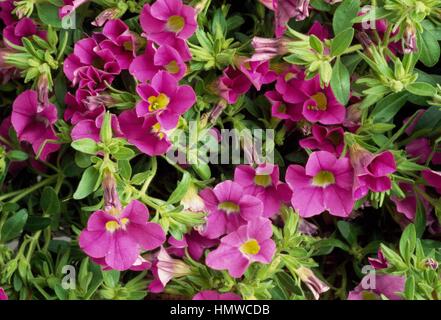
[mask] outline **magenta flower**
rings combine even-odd
[[[64,113],[64,120],[72,122],[70,123],[75,124],[83,120],[95,120],[99,116],[105,112],[105,107],[104,103],[91,105],[87,102],[93,97],[98,97],[96,96],[91,96],[89,90],[77,89],[74,95],[67,93],[65,99],[66,109]]]
[[[140,255],[138,257],[133,264],[128,270],[135,271],[141,271],[148,270],[152,267],[152,263],[149,261],[145,259]],[[101,266],[103,270],[107,271],[108,270],[112,270],[112,268],[106,264],[105,259],[106,258],[91,258],[92,261],[97,264]]]
[[[420,195],[415,192],[412,185],[407,183],[398,183],[398,185],[405,194],[405,198],[400,198],[394,194],[389,198],[395,203],[397,212],[401,213],[406,217],[408,221],[414,221],[416,213],[417,207],[417,200],[424,206],[425,212],[430,212],[431,208],[429,202]],[[423,191],[425,191],[424,186],[417,186]]]
[[[364,289],[362,284],[365,282],[364,279],[361,282],[354,290],[349,292],[348,300],[381,300],[380,295],[384,295],[390,300],[400,300],[403,298],[398,294],[403,293],[406,280],[403,276],[387,275],[375,275],[375,286],[374,281],[370,281],[374,288],[368,289]],[[370,276],[371,275],[366,275],[365,278]]]
[[[121,69],[128,69],[135,56],[136,42],[136,38],[130,31],[128,26],[121,20],[117,19],[113,20],[110,20],[104,25],[102,33],[95,33],[94,36],[100,46],[94,49],[97,54],[102,57],[113,57],[117,62]]]
[[[4,289],[0,287],[0,300],[8,300],[8,297]]]
[[[201,234],[211,239],[213,239],[235,230],[240,226],[251,220],[261,216],[263,212],[263,206],[262,201],[255,197],[245,193],[243,187],[239,184],[230,180],[217,184],[214,189],[208,188],[201,191],[200,195],[204,201],[208,213],[207,222],[205,228]]]
[[[275,13],[275,18],[276,28],[275,33],[278,38],[283,34],[286,29],[286,25],[291,18],[295,18],[296,21],[300,21],[303,20],[309,16],[309,0],[273,0],[273,4]]]
[[[0,18],[3,22],[5,26],[7,26],[14,23],[15,19],[15,17],[12,13],[15,7],[13,2],[15,1],[13,0],[3,0],[5,1],[0,1]]]
[[[219,84],[220,96],[226,100],[229,104],[233,104],[237,102],[238,98],[249,90],[251,86],[251,83],[247,76],[239,70],[229,66],[223,71],[223,75],[219,79]]]
[[[97,142],[101,141],[100,140],[100,130],[103,121],[104,113],[101,113],[95,120],[89,119],[85,119],[80,121],[72,128],[71,133],[71,137],[73,141],[81,139],[88,138],[92,139]],[[111,123],[114,137],[122,137],[123,135],[120,128],[117,116],[111,113]]]
[[[327,151],[336,155],[336,156],[340,156],[344,146],[344,132],[343,128],[339,127],[327,127],[316,124],[312,126],[312,136],[300,140],[299,143],[302,148],[307,148],[312,150],[316,150]]]
[[[18,46],[22,46],[22,38],[30,37],[31,36],[36,35],[44,39],[46,38],[46,32],[39,30],[35,22],[30,18],[23,18],[18,21],[11,24],[5,27],[3,31],[3,37],[6,41],[5,42],[6,46],[8,46],[8,42]]]
[[[183,257],[185,253],[186,248],[191,258],[195,260],[199,260],[202,256],[206,248],[211,248],[219,243],[217,239],[210,239],[201,235],[197,230],[193,230],[189,233],[185,234],[182,240],[178,240],[171,236],[167,242],[172,246],[168,248],[169,252],[179,257]]]
[[[104,77],[102,76],[94,76],[91,72],[99,73],[101,72],[112,75],[119,74],[121,70],[120,65],[108,51],[97,50],[98,44],[96,40],[92,38],[86,38],[75,43],[73,54],[68,55],[63,64],[63,69],[66,76],[75,85],[84,77],[92,79],[93,87],[97,87],[95,83],[98,77]],[[87,84],[81,83],[79,87],[88,87]],[[107,80],[110,84],[113,78]],[[78,75],[81,71],[82,75]]]
[[[435,188],[436,191],[440,194],[441,194],[441,172],[430,170],[423,170],[422,173],[423,178],[424,178],[429,185]]]
[[[137,86],[137,91],[142,99],[136,106],[137,116],[154,115],[162,127],[167,130],[175,128],[178,122],[180,116],[190,109],[196,100],[196,96],[192,88],[187,85],[179,86],[175,77],[164,71],[159,71],[153,78],[150,84],[141,84]]]
[[[33,149],[37,155],[42,147],[40,157],[42,160],[46,160],[49,154],[54,152],[61,148],[59,144],[53,142],[53,140],[59,140],[55,133],[54,125],[57,120],[57,110],[55,105],[49,103],[48,105],[42,106],[38,101],[37,93],[32,90],[27,90],[18,95],[13,104],[12,109],[11,121],[14,128],[20,141],[25,141],[31,144]]]
[[[174,38],[187,39],[194,33],[197,27],[195,10],[191,6],[183,5],[182,0],[157,0],[151,5],[145,4],[140,15],[140,23],[146,38],[155,42],[161,45],[165,44],[169,44],[174,41]]]
[[[302,105],[303,109],[303,115],[305,119],[313,123],[318,122],[328,125],[337,124],[341,124],[345,119],[346,110],[344,106],[337,101],[330,86],[326,87],[323,90],[320,86],[320,82],[319,75],[310,80],[297,80],[295,84],[296,89],[290,92],[284,99],[289,102]]]
[[[194,296],[192,300],[242,300],[242,299],[239,295],[232,293],[220,293],[216,291],[212,290],[203,290],[198,293]]]
[[[270,70],[268,61],[258,62],[260,61],[245,61],[240,65],[240,69],[244,75],[248,78],[254,87],[258,90],[260,90],[262,85],[271,83],[276,80],[277,76],[274,71]]]
[[[368,258],[368,260],[371,266],[378,270],[384,269],[388,267],[388,263],[383,254],[381,250],[382,249],[378,249],[377,254],[377,258]]]
[[[249,223],[240,227],[235,231],[222,238],[221,243],[218,248],[207,255],[206,264],[211,268],[217,270],[227,270],[232,277],[238,278],[243,275],[251,263],[258,262],[265,264],[270,263],[276,250],[275,242],[271,239],[272,233],[272,225],[270,220],[266,218],[260,217],[247,222]]]
[[[252,195],[261,200],[263,204],[263,217],[271,217],[279,211],[281,204],[289,202],[292,194],[287,184],[283,183],[279,180],[279,167],[271,164],[261,164],[256,168],[246,165],[240,165],[236,167],[234,175],[234,181],[244,187],[244,192]]]
[[[302,111],[302,107],[299,105],[286,102],[281,94],[274,90],[265,92],[265,96],[271,104],[271,115],[276,118],[294,121],[298,121],[303,119]]]
[[[416,162],[420,164],[425,164],[431,155],[433,149],[428,138],[419,138],[413,140],[405,146],[406,153],[413,158],[416,158]],[[437,165],[441,164],[441,152],[434,152],[431,159],[431,163]]]
[[[167,136],[154,116],[142,117],[138,117],[135,110],[126,110],[120,114],[118,118],[121,130],[128,142],[134,145],[142,152],[148,155],[153,156],[164,154],[170,148],[171,144],[167,138]]]
[[[354,174],[355,178],[354,185],[354,198],[357,200],[367,195],[370,190],[374,192],[383,192],[391,189],[392,185],[389,175],[396,171],[396,166],[393,154],[389,151],[386,151],[379,154],[375,155],[357,145],[351,147],[350,157],[352,165],[354,169]]]
[[[329,28],[328,28],[320,23],[320,22],[316,20],[312,25],[308,32],[308,35],[314,35],[323,41],[332,37]]]
[[[312,153],[309,158],[305,167],[298,165],[289,165],[286,175],[286,180],[293,192],[291,201],[294,208],[299,211],[300,216],[305,217],[310,217],[321,213],[326,210],[333,215],[343,217],[348,217],[351,213],[354,204],[354,200],[352,196],[353,178],[353,171],[348,158],[337,159],[335,155],[326,151],[318,151]]]
[[[138,258],[141,250],[152,250],[160,246],[165,240],[165,236],[164,232],[159,224],[148,222],[149,213],[147,207],[137,200],[133,200],[121,212],[115,207],[106,212],[101,210],[93,213],[88,220],[87,228],[80,233],[79,244],[84,252],[91,257],[97,259],[104,258],[106,265],[115,270],[126,270],[132,267]]]
[[[168,45],[163,45],[156,49],[154,47],[152,43],[148,43],[144,53],[134,59],[129,68],[130,73],[138,80],[142,82],[150,81],[157,72],[161,70],[167,71],[167,72],[178,80],[182,79],[186,72],[187,68],[181,56],[177,50]]]

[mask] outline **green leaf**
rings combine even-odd
[[[135,155],[135,153],[132,149],[125,147],[119,147],[117,152],[113,153],[112,155],[115,159],[120,160],[128,160],[132,159]]]
[[[26,224],[24,228],[26,231],[33,232],[44,229],[50,225],[51,225],[52,220],[50,219],[51,218],[32,215],[28,217]]]
[[[388,122],[393,119],[396,114],[397,114],[407,101],[408,95],[406,92],[397,92],[399,93],[394,93],[387,96],[381,99],[376,105],[374,109],[371,114],[371,116],[375,122]]]
[[[96,155],[99,150],[98,145],[93,139],[88,138],[84,138],[82,139],[76,140],[71,143],[72,148],[81,152],[86,153],[84,154]]]
[[[422,63],[428,67],[432,67],[436,65],[440,58],[440,46],[438,40],[432,32],[428,30],[424,30],[423,34],[418,34],[418,38],[417,36],[420,51],[420,55],[419,59]]]
[[[52,215],[56,214],[60,212],[60,202],[58,198],[58,196],[53,187],[47,186],[43,189],[43,191],[40,200],[40,205],[44,213],[48,215]]]
[[[56,6],[52,4],[48,3],[38,3],[40,4],[36,4],[38,16],[39,18],[44,24],[54,26],[52,27],[60,28],[62,27],[61,20],[59,17],[59,8]]]
[[[413,275],[408,276],[405,283],[404,295],[407,301],[408,300],[414,300],[415,294],[415,279]]]
[[[102,271],[103,279],[105,284],[110,287],[113,288],[114,288],[118,285],[120,276],[120,272],[116,270],[110,270],[108,271]]]
[[[22,209],[14,213],[11,217],[7,219],[1,230],[1,242],[5,243],[18,237],[21,233],[25,225],[28,218],[28,213],[26,209]]]
[[[331,80],[330,84],[333,92],[338,101],[345,106],[349,100],[350,94],[350,76],[348,71],[343,63],[338,59],[333,67]]]
[[[181,180],[178,184],[176,188],[170,196],[167,202],[171,204],[177,203],[178,202],[183,198],[187,191],[190,185],[191,179],[191,175],[187,172],[185,172]]]
[[[7,157],[12,161],[24,161],[28,159],[28,154],[22,151],[18,150],[12,150],[7,153]]]
[[[309,43],[311,47],[312,48],[316,51],[321,54],[323,53],[324,48],[323,44],[318,37],[314,35],[310,35],[309,39]]]
[[[438,106],[433,106],[426,110],[426,111],[421,117],[418,121],[415,127],[414,132],[425,129],[431,131],[437,127],[437,126],[441,121],[441,111]]]
[[[339,6],[336,10],[334,14],[332,23],[334,32],[335,35],[346,29],[353,26],[352,20],[356,17],[359,11],[360,5],[360,0],[344,0]]]
[[[415,95],[422,96],[432,97],[436,94],[436,90],[435,87],[427,83],[423,82],[415,82],[406,86],[406,90]]]
[[[73,196],[73,198],[77,200],[79,199],[83,199],[96,190],[99,184],[97,183],[100,177],[100,173],[95,167],[91,166],[84,171],[76,191],[75,192]]]
[[[337,223],[337,227],[339,230],[341,234],[347,241],[351,246],[355,245],[357,242],[357,232],[354,227],[354,226],[349,223],[345,221],[338,221]]]
[[[410,259],[413,254],[415,250],[416,242],[416,232],[414,224],[409,224],[403,232],[400,239],[399,246],[400,253],[401,255],[407,263],[410,263]]]
[[[130,180],[132,173],[132,169],[129,161],[127,160],[119,160],[118,163],[118,170],[120,174],[123,179]]]
[[[349,28],[342,31],[336,35],[334,39],[332,39],[331,44],[331,55],[334,56],[338,56],[344,53],[344,51],[351,45],[353,38],[354,34],[354,30],[353,28]]]

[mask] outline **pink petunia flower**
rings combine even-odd
[[[247,92],[251,88],[251,83],[247,76],[239,70],[235,69],[231,66],[229,66],[223,71],[223,75],[219,79],[219,86],[220,96],[226,100],[230,104],[236,103],[239,97]]]
[[[46,32],[39,30],[37,24],[30,18],[23,18],[18,21],[11,24],[5,27],[3,31],[3,37],[6,41],[5,42],[6,46],[8,46],[8,42],[18,46],[22,46],[22,38],[30,37],[31,36],[36,35],[44,39],[46,38]]]
[[[399,300],[403,299],[398,294],[403,293],[406,280],[404,276],[386,275],[375,275],[374,281],[371,279],[369,285],[372,285],[372,288],[368,289],[363,288],[363,283],[368,282],[370,275],[366,275],[358,286],[354,288],[354,290],[349,292],[348,300],[381,300],[380,295],[384,295],[390,300]]]
[[[216,291],[212,290],[203,290],[196,294],[192,299],[193,300],[242,300],[242,299],[239,295],[232,293],[220,293]]]
[[[155,115],[161,126],[166,130],[175,128],[178,122],[180,116],[190,109],[197,99],[195,93],[191,87],[187,85],[179,86],[176,78],[164,71],[159,71],[153,78],[150,84],[141,84],[137,86],[137,92],[142,99],[136,106],[137,116]]]
[[[137,200],[132,200],[122,211],[114,207],[107,212],[100,210],[93,213],[88,221],[87,228],[80,233],[79,244],[84,252],[91,257],[97,259],[104,258],[106,265],[115,270],[126,270],[132,267],[138,258],[141,250],[152,250],[160,246],[165,240],[165,235],[160,225],[156,223],[148,222],[149,213],[147,207]]]
[[[424,208],[426,213],[430,212],[431,208],[430,203],[420,195],[415,192],[412,185],[401,181],[398,185],[405,195],[405,198],[400,198],[394,194],[389,198],[395,203],[397,212],[401,213],[406,217],[408,221],[414,221],[416,213],[417,207],[417,201],[421,203]],[[419,186],[423,192],[425,190],[424,186]]]
[[[339,127],[327,127],[316,124],[312,126],[312,136],[300,140],[299,143],[302,148],[308,148],[312,150],[316,150],[327,151],[339,156],[343,150],[344,146],[344,132],[343,128]]]
[[[205,206],[208,211],[206,226],[201,234],[211,239],[213,239],[235,230],[240,226],[251,220],[261,216],[263,212],[263,206],[262,201],[252,195],[246,194],[243,187],[239,184],[230,180],[217,184],[214,189],[208,188],[201,191],[200,195],[204,201]]]
[[[18,95],[13,104],[12,109],[11,121],[14,128],[20,141],[25,141],[31,144],[33,149],[37,155],[42,147],[40,157],[42,160],[46,160],[49,154],[57,151],[60,147],[60,145],[48,140],[59,140],[55,133],[54,125],[57,120],[57,110],[55,105],[49,103],[45,106],[42,106],[38,101],[37,92],[31,90],[27,90]]]
[[[12,13],[15,7],[14,4],[14,0],[3,0],[5,1],[0,1],[0,20],[2,20],[5,26],[7,26],[14,23],[15,21],[15,17]]]
[[[103,121],[104,113],[98,115],[95,120],[89,119],[85,119],[80,121],[72,128],[71,133],[71,137],[73,141],[81,139],[88,138],[92,139],[97,142],[101,141],[100,140],[100,130]],[[111,113],[111,123],[114,137],[122,137],[123,135],[120,128],[117,116]]]
[[[219,241],[216,239],[210,239],[201,235],[197,230],[193,230],[189,233],[185,234],[182,240],[178,240],[171,236],[168,241],[169,245],[168,252],[172,253],[177,256],[183,257],[185,253],[186,248],[191,258],[195,260],[199,260],[202,256],[206,248],[211,248],[217,245]]]
[[[250,81],[255,88],[260,91],[262,85],[271,83],[276,80],[277,76],[274,71],[270,70],[268,61],[258,62],[260,61],[246,61],[240,64],[240,69],[242,72]]]
[[[165,44],[169,44],[173,42],[175,38],[188,39],[195,31],[197,27],[195,10],[190,6],[184,5],[181,0],[156,0],[151,6],[148,4],[144,5],[140,15],[140,23],[146,38],[155,42],[161,45]]]
[[[128,142],[134,145],[142,152],[151,156],[161,155],[167,152],[171,145],[170,141],[168,140],[167,136],[154,116],[142,117],[138,117],[135,110],[126,110],[119,115],[118,118],[121,130]]]
[[[392,183],[389,175],[396,171],[396,165],[393,154],[389,151],[386,151],[379,154],[375,155],[355,144],[350,149],[350,157],[354,172],[355,179],[354,184],[354,198],[357,200],[367,195],[370,190],[374,192],[383,192],[391,189]]]
[[[271,262],[276,250],[275,242],[271,239],[272,233],[272,225],[270,220],[266,218],[261,217],[249,221],[247,225],[242,226],[235,231],[222,238],[221,243],[218,248],[207,255],[206,264],[211,268],[217,270],[227,270],[232,277],[238,278],[243,275],[251,263],[256,262],[267,264]]]
[[[279,170],[278,166],[271,164],[260,164],[255,170],[252,166],[242,165],[236,167],[234,175],[234,181],[244,187],[244,192],[252,195],[261,200],[263,204],[263,217],[270,217],[278,212],[282,203],[288,203],[292,195],[288,185],[279,180]]]
[[[337,101],[330,86],[326,87],[323,90],[320,86],[320,80],[318,75],[312,79],[308,80],[294,80],[294,85],[295,89],[284,95],[284,99],[288,102],[301,105],[303,109],[303,115],[305,119],[313,123],[318,122],[326,125],[341,124],[345,119],[346,110],[344,106]]]
[[[0,287],[0,300],[8,300],[8,297],[4,289]]]
[[[422,172],[422,176],[430,186],[434,187],[436,191],[440,194],[441,194],[441,172],[436,171],[432,170],[423,170]]]
[[[377,252],[377,258],[370,258],[369,256],[368,260],[371,266],[375,268],[373,269],[379,270],[384,269],[388,267],[388,263],[383,254],[380,248],[379,248]]]
[[[287,48],[287,44],[290,42],[289,38],[284,37],[273,39],[274,38],[253,37],[251,44],[252,44],[254,51],[253,56],[249,59],[252,61],[267,61],[272,59],[278,56],[283,56],[288,52]]]
[[[284,100],[282,95],[275,90],[265,92],[265,96],[271,104],[271,115],[276,118],[287,120],[296,121],[303,119],[302,111],[302,107],[300,105],[289,103]]]
[[[129,68],[130,73],[138,80],[142,82],[150,81],[157,72],[161,70],[167,71],[167,72],[178,80],[182,79],[186,72],[187,68],[181,56],[177,50],[168,45],[163,45],[156,49],[151,42],[146,45],[146,51],[141,55],[134,59]]]
[[[133,264],[128,270],[135,271],[141,271],[148,270],[152,267],[152,263],[149,261],[145,259],[140,255],[138,257]],[[106,258],[91,258],[92,261],[97,264],[101,266],[103,270],[107,271],[108,270],[112,270],[112,268],[106,264],[105,259]]]
[[[327,209],[330,214],[341,217],[348,217],[351,213],[354,204],[354,200],[352,195],[353,179],[353,171],[348,158],[337,159],[335,155],[326,151],[318,151],[312,153],[309,158],[305,167],[298,165],[289,165],[286,175],[286,180],[293,192],[291,201],[294,208],[299,211],[300,216],[305,217],[310,217],[321,213]]]

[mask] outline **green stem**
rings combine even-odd
[[[11,192],[0,196],[0,201],[1,201],[8,198],[12,196],[16,196],[9,201],[13,203],[18,201],[30,193],[31,193],[40,188],[53,182],[57,177],[57,175],[53,175],[44,180],[43,180],[38,183],[34,185],[24,189]]]
[[[150,174],[148,178],[145,181],[140,191],[140,192],[144,194],[147,190],[151,182],[155,176],[157,171],[157,161],[156,157],[152,157],[151,160],[151,165]]]

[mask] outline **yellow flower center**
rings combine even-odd
[[[315,186],[323,187],[323,188],[335,183],[335,178],[332,172],[326,171],[327,170],[323,170],[321,171],[313,177],[313,179],[312,184]]]
[[[106,230],[110,232],[113,232],[119,229],[120,227],[119,223],[117,221],[111,220],[113,221],[108,221],[105,226]]]
[[[316,106],[310,106],[310,109],[312,109],[324,111],[327,109],[327,99],[324,93],[320,92],[319,92],[315,94],[311,97],[316,103]]]
[[[256,240],[254,239],[250,239],[241,245],[240,250],[243,253],[249,255],[254,255],[258,254],[260,250],[260,246]]]
[[[235,213],[240,211],[240,207],[236,204],[234,202],[228,201],[224,201],[226,202],[223,202],[218,205],[218,209],[222,210],[229,214],[230,213]]]
[[[179,72],[179,67],[176,61],[174,60],[172,61],[165,66],[165,68],[169,73],[174,74],[175,74]]]
[[[170,99],[165,94],[161,93],[157,96],[151,96],[148,98],[149,106],[149,111],[154,111],[166,108],[168,105],[170,101]]]
[[[167,21],[167,28],[169,31],[176,32],[176,33],[181,31],[184,27],[185,23],[185,21],[183,18],[183,17],[176,15],[169,17]]]
[[[295,78],[296,74],[292,73],[293,72],[289,72],[285,74],[284,78],[286,82],[290,81],[291,79]]]
[[[266,187],[270,186],[272,182],[271,177],[270,175],[256,175],[254,178],[254,180],[255,184],[259,186]]]
[[[123,229],[125,229],[126,225],[129,223],[129,219],[128,218],[124,218],[120,220],[120,222],[113,220],[107,222],[105,226],[105,227],[107,231],[112,233],[122,228]]]
[[[160,139],[164,138],[165,134],[161,131],[161,126],[159,122],[155,124],[154,124],[151,129],[151,133],[152,132],[157,135]]]

